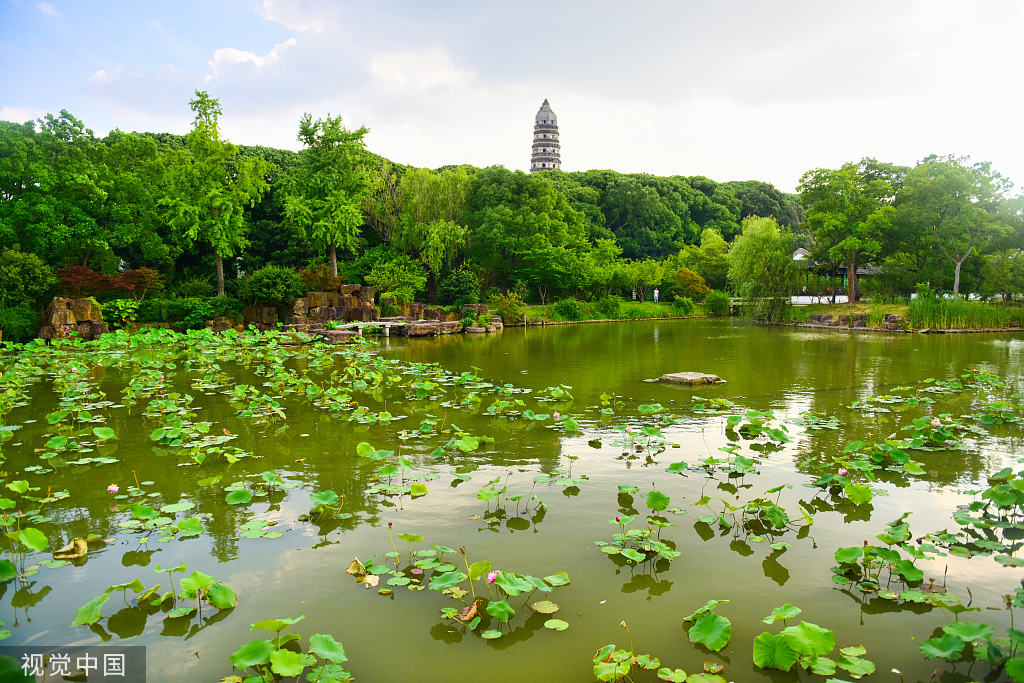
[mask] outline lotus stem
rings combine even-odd
[[[392,534],[392,523],[390,522],[388,523],[389,539],[390,539],[395,553],[398,554],[397,548],[395,545]],[[398,561],[398,559],[396,556],[396,565]]]
[[[469,567],[468,558],[465,551],[465,546],[461,546],[458,551],[463,555],[464,559],[467,569],[467,577],[470,581],[471,592],[474,602],[476,599],[475,595],[474,582],[471,577],[471,571]]]

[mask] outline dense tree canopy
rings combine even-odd
[[[939,290],[1014,298],[1024,295],[1024,200],[1010,196],[1011,185],[987,164],[956,157],[927,157],[912,169],[868,158],[832,169],[814,169],[803,175],[797,196],[758,180],[719,182],[700,175],[659,176],[603,170],[526,174],[501,168],[454,165],[434,170],[408,167],[377,156],[366,150],[367,129],[346,130],[339,117],[304,115],[297,125],[303,151],[237,146],[220,137],[220,104],[201,91],[191,105],[196,119],[189,134],[112,132],[100,140],[68,111],[24,123],[0,122],[0,252],[9,281],[1,305],[43,305],[42,297],[73,285],[54,281],[54,273],[76,266],[119,279],[128,271],[151,268],[168,284],[147,297],[237,293],[241,279],[268,265],[305,270],[310,287],[335,271],[343,278],[370,283],[401,298],[434,301],[437,283],[450,281],[444,298],[481,298],[512,289],[540,303],[567,296],[591,300],[617,295],[646,297],[658,286],[665,297],[704,294],[707,288],[768,300],[808,285],[884,297],[908,296],[920,282]],[[797,245],[811,252],[801,272],[790,268]],[[129,297],[131,293],[112,288],[100,297]],[[480,287],[471,297],[465,287]]]

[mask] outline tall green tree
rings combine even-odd
[[[469,231],[461,222],[471,187],[471,179],[463,169],[457,168],[434,173],[428,169],[417,168],[408,170],[401,179],[400,190],[402,199],[401,217],[393,229],[392,245],[422,262],[427,272],[427,298],[429,303],[436,303],[437,281],[443,267],[449,266],[467,241]]]
[[[888,201],[893,193],[892,186],[882,177],[869,178],[856,164],[849,163],[838,169],[815,169],[804,174],[798,187],[805,212],[806,223],[818,245],[818,257],[826,256],[830,261],[846,263],[848,283],[848,298],[851,305],[858,299],[857,268],[867,262],[881,251],[881,236],[894,219],[895,210]]]
[[[904,184],[897,197],[900,223],[929,232],[936,246],[954,267],[953,296],[959,296],[962,265],[973,252],[982,250],[990,241],[1010,231],[1004,215],[1000,215],[1000,205],[1006,200],[1005,193],[1013,186],[998,173],[993,170],[988,162],[970,164],[968,157],[938,156],[933,155],[925,159],[907,174]]]
[[[217,296],[224,296],[224,258],[233,256],[247,244],[247,223],[244,209],[259,201],[268,187],[267,176],[271,165],[260,157],[239,159],[238,147],[220,137],[219,120],[222,111],[219,101],[210,97],[206,92],[196,91],[196,99],[189,103],[196,116],[187,138],[185,149],[174,152],[168,196],[169,222],[189,244],[197,240],[208,243],[214,251],[217,282]]]
[[[299,166],[291,176],[289,197],[284,201],[287,218],[300,227],[307,239],[316,247],[326,251],[333,275],[337,277],[337,248],[340,247],[354,254],[359,245],[359,229],[363,223],[362,207],[370,191],[371,181],[368,171],[370,161],[363,139],[369,131],[365,126],[351,132],[343,126],[341,116],[312,120],[311,114],[305,113],[300,121],[298,140],[305,145]]]
[[[749,217],[743,220],[742,233],[735,241],[730,252],[729,278],[735,291],[746,300],[745,308],[753,313],[754,317],[771,321],[781,321],[790,306],[792,292],[799,280],[801,267],[793,258],[795,239],[791,232],[780,229],[774,218]]]

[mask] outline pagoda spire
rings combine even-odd
[[[532,147],[532,151],[530,172],[533,173],[544,170],[559,169],[561,165],[559,135],[556,115],[552,110],[546,98],[535,116],[534,137]]]

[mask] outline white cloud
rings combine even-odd
[[[22,108],[7,106],[2,106],[0,109],[0,120],[18,123],[22,123],[30,121],[34,121],[44,116],[46,112],[44,110],[27,107]]]
[[[294,46],[296,42],[296,38],[292,38],[276,46],[265,56],[260,56],[253,52],[240,50],[233,48],[220,48],[215,51],[212,59],[207,62],[213,71],[213,78],[219,76],[218,72],[227,65],[249,62],[253,63],[258,70],[266,64],[273,64],[279,60],[283,51],[287,48]]]
[[[288,28],[301,32],[308,31],[321,32],[337,15],[337,10],[334,4],[307,0],[265,0],[257,6],[257,10],[263,18],[269,21],[274,21]]]
[[[53,17],[58,17],[62,14],[56,7],[55,3],[45,2],[38,2],[37,5],[42,12],[48,16]]]

